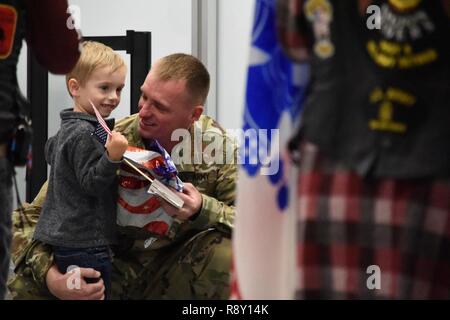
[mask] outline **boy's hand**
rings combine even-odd
[[[124,136],[120,133],[118,132],[112,131],[112,135],[109,138],[105,146],[107,150],[109,159],[113,161],[119,161],[123,158],[122,157],[128,146],[128,142]]]

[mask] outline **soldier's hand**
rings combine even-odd
[[[99,278],[101,273],[91,268],[78,268],[77,272],[71,273],[69,272],[65,274],[60,273],[56,265],[53,265],[46,274],[46,283],[49,290],[54,296],[62,300],[104,300],[104,290],[105,292],[104,284],[102,279],[95,283],[86,283],[85,278]]]
[[[190,183],[184,183],[183,193],[177,191],[173,189],[177,196],[179,196],[184,202],[182,209],[178,209],[167,202],[161,198],[159,198],[162,207],[167,214],[179,220],[184,221],[189,219],[201,209],[202,205],[202,197],[199,191]]]

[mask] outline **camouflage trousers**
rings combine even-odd
[[[216,230],[207,230],[187,237],[167,246],[158,249],[137,251],[132,249],[122,252],[116,253],[113,262],[112,285],[111,299],[228,299],[231,256],[231,241],[229,237]],[[37,263],[51,265],[52,261],[46,254],[38,255],[33,255],[32,251],[43,252],[43,244],[33,241],[18,262],[15,275],[8,285],[14,299],[54,299],[45,287],[34,279],[43,278],[43,275],[34,274],[32,265]],[[45,268],[37,268],[41,270],[48,270]]]

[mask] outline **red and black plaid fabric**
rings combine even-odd
[[[323,157],[312,144],[303,144],[298,185],[299,206],[298,217],[298,299],[433,299],[450,298],[450,179],[440,180],[421,180],[369,179],[361,177]],[[369,289],[373,283],[375,272],[369,266],[380,267],[380,289]]]

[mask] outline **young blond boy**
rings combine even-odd
[[[123,59],[109,47],[96,42],[85,42],[79,60],[74,68],[66,77],[66,84],[74,103],[73,108],[61,111],[61,127],[57,133],[47,141],[45,148],[46,161],[51,166],[47,196],[43,206],[43,210],[33,237],[53,246],[55,262],[62,273],[66,273],[71,266],[90,267],[100,272],[105,286],[105,299],[110,289],[111,257],[109,246],[115,243],[115,222],[117,185],[116,180],[116,173],[121,163],[122,157],[128,145],[127,140],[119,133],[114,131],[105,146],[96,134],[99,124],[96,118],[91,102],[95,105],[104,119],[118,106],[125,81],[126,69]]]

